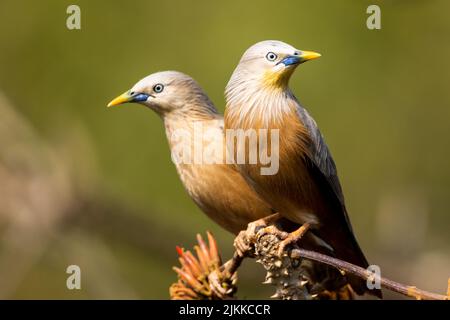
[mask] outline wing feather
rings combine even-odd
[[[339,180],[335,163],[320,131],[314,119],[311,117],[306,109],[299,105],[298,104],[297,112],[303,124],[306,128],[309,134],[311,139],[309,159],[314,168],[318,170],[329,185],[340,204],[350,231],[353,232],[349,218],[346,210],[344,197],[341,185]]]

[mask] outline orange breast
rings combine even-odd
[[[284,216],[293,221],[299,223],[309,222],[315,224],[319,223],[314,212],[325,210],[320,192],[308,170],[305,160],[309,151],[310,137],[306,129],[296,113],[294,105],[292,111],[283,115],[278,121],[271,120],[266,124],[257,119],[250,122],[248,117],[241,120],[225,117],[225,127],[235,129],[256,130],[259,139],[262,133],[259,129],[268,129],[267,133],[270,137],[271,130],[279,130],[279,171],[273,175],[261,175],[262,163],[252,164],[239,164],[240,171],[257,192],[279,212]],[[261,146],[258,138],[258,149]]]

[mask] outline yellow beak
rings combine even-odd
[[[320,55],[322,54],[312,51],[305,51],[301,50],[301,52],[300,56],[303,61],[306,61],[316,59],[322,56]]]
[[[125,103],[130,102],[133,100],[133,96],[131,94],[130,96],[130,91],[128,91],[117,97],[108,103],[107,107],[110,107],[118,105]]]

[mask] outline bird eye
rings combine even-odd
[[[131,96],[135,94],[135,92],[134,91],[130,91],[130,93],[129,93]]]
[[[153,88],[154,92],[159,93],[163,91],[164,87],[162,84],[156,84]]]
[[[277,55],[275,53],[271,52],[269,52],[268,54],[267,52],[266,58],[267,60],[272,61],[276,60],[277,59]]]

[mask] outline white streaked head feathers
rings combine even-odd
[[[135,84],[130,91],[148,94],[149,96],[148,100],[142,103],[152,109],[159,114],[164,117],[170,114],[178,114],[184,116],[194,116],[203,114],[208,115],[214,115],[218,113],[213,104],[198,83],[191,77],[183,73],[176,71],[162,71],[150,75],[142,79]]]
[[[298,50],[286,43],[274,40],[266,40],[258,43],[247,49],[233,73],[225,91],[227,103],[227,110],[228,116],[243,120],[244,116],[247,121],[260,120],[266,125],[270,119],[280,120],[283,115],[291,110],[291,106],[285,99],[296,100],[287,86],[287,82],[295,67],[287,67],[279,63],[284,57],[291,55],[298,54]],[[274,56],[268,56],[272,54],[273,52]]]
[[[266,57],[267,53],[272,52],[276,53],[278,55],[288,55],[295,54],[293,53],[299,50],[290,45],[281,41],[275,40],[266,40],[257,43],[248,48],[242,56],[239,64],[247,62],[252,60]]]

